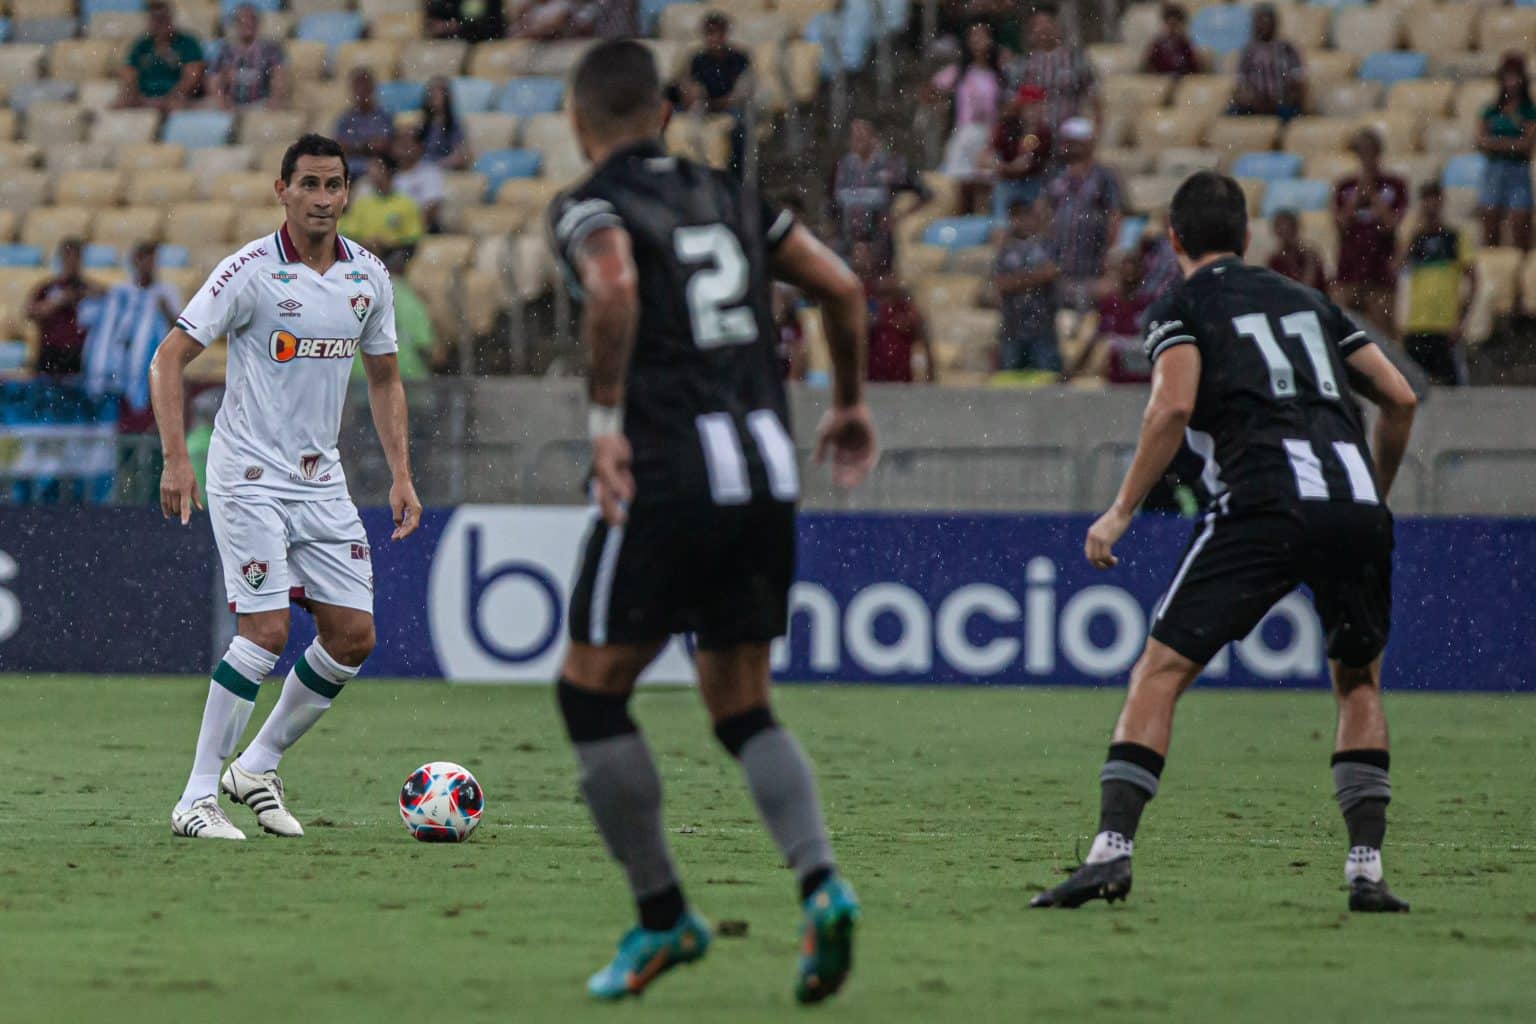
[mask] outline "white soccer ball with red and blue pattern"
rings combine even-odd
[[[480,822],[484,800],[480,786],[472,774],[462,766],[453,762],[437,761],[422,765],[408,777],[401,790],[399,808],[404,824],[413,837],[424,842],[462,842],[468,839]]]

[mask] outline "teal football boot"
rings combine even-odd
[[[833,995],[841,988],[852,968],[853,933],[861,912],[855,893],[847,882],[835,875],[822,883],[804,902],[805,922],[795,995],[800,1003],[816,1003]]]
[[[605,1000],[618,1000],[628,996],[639,996],[651,982],[671,968],[701,959],[707,951],[712,938],[710,928],[703,918],[690,909],[674,928],[664,931],[652,931],[637,927],[624,934],[613,961],[589,979],[586,989],[592,997]]]

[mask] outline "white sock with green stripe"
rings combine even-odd
[[[178,805],[179,810],[188,807],[196,800],[216,793],[224,762],[232,753],[249,720],[261,681],[274,669],[277,656],[244,637],[236,636],[212,675],[197,744],[193,768]]]
[[[238,762],[242,770],[258,774],[275,770],[283,754],[316,723],[346,683],[356,675],[359,668],[341,665],[325,651],[318,640],[313,642],[286,677],[280,698],[249,747],[240,755]]]

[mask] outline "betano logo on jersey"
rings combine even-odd
[[[359,339],[337,338],[300,338],[285,330],[273,330],[269,342],[269,353],[272,359],[279,363],[287,363],[297,358],[340,359],[350,360],[355,356],[359,343]]]

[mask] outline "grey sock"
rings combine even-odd
[[[611,855],[623,866],[637,900],[677,885],[676,871],[668,850],[661,817],[662,795],[660,779],[642,734],[634,732],[595,741],[578,742],[574,745],[580,767],[580,787],[596,825]]]
[[[790,867],[801,878],[818,869],[830,867],[835,863],[826,833],[811,765],[803,750],[787,730],[775,727],[756,733],[741,747],[739,758],[755,803],[764,822]]]

